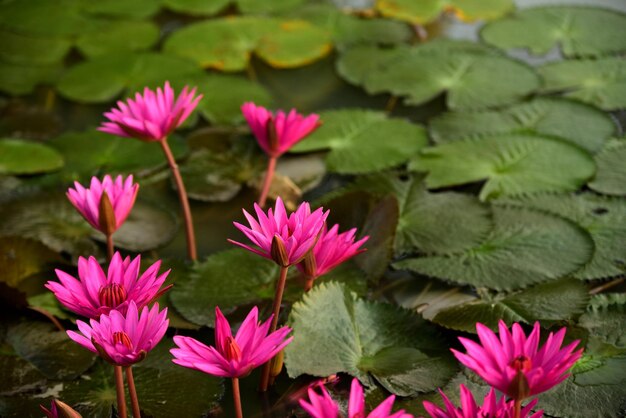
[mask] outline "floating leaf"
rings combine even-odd
[[[605,110],[612,110],[626,107],[626,60],[619,58],[606,58],[594,60],[569,60],[547,64],[538,69],[544,80],[543,92],[563,92],[565,96],[593,105]]]
[[[533,134],[558,137],[573,143],[592,153],[597,152],[615,131],[615,126],[609,115],[590,106],[572,101],[549,98],[538,98],[529,102],[512,106],[503,110],[476,112],[449,112],[431,120],[429,126],[431,136],[436,143],[443,143],[463,139],[499,134],[516,133]]]
[[[21,95],[31,93],[36,85],[43,84],[51,84],[56,80],[62,67],[58,64],[53,64],[44,66],[22,65],[18,65],[0,62],[0,91],[8,93],[12,95]]]
[[[73,380],[88,369],[94,362],[95,356],[89,351],[78,345],[69,338],[65,332],[57,330],[53,325],[39,322],[21,322],[20,324],[10,327],[7,333],[7,342],[11,344],[18,355],[31,363],[49,379]]]
[[[626,348],[626,298],[623,294],[595,295],[593,296],[588,309],[579,319],[579,325],[586,329],[591,336],[595,337],[608,344],[614,345],[621,348]]]
[[[528,48],[533,54],[540,55],[546,54],[558,44],[566,57],[580,56],[596,56],[612,53],[618,53],[626,50],[626,15],[618,12],[600,8],[582,7],[554,6],[550,7],[541,7],[519,10],[513,15],[488,24],[481,30],[481,39],[502,49],[517,48]]]
[[[276,28],[264,34],[254,52],[262,59],[275,68],[293,68],[309,64],[329,54],[332,49],[330,33],[305,21],[298,20],[277,23]],[[256,3],[265,3],[252,0]]]
[[[0,368],[3,377],[0,381],[0,395],[5,396],[14,396],[19,393],[31,391],[44,385],[46,379],[32,364],[14,354],[0,354]],[[5,411],[3,411],[1,397],[0,399],[0,412],[4,415]]]
[[[210,16],[216,14],[225,8],[230,4],[230,0],[163,0],[164,6],[176,12],[188,14],[196,16]]]
[[[108,102],[125,92],[127,93],[138,90],[148,84],[163,84],[166,80],[173,81],[180,78],[198,76],[202,75],[201,69],[192,62],[178,57],[157,53],[115,53],[97,57],[93,59],[80,63],[68,70],[57,84],[57,88],[62,95],[72,100],[88,103],[97,103]]]
[[[0,174],[8,174],[17,175],[43,173],[57,170],[62,167],[64,163],[62,155],[52,148],[46,145],[33,142],[16,139],[4,138],[0,140]]]
[[[15,236],[10,237],[0,237],[0,271],[2,271],[2,276],[1,281],[12,287],[16,287],[21,280],[41,271],[45,271],[49,264],[60,260],[59,256],[48,248],[37,241]]]
[[[395,263],[393,267],[411,270],[421,274],[463,284],[500,290],[520,289],[536,283],[545,282],[563,277],[583,267],[593,256],[594,248],[592,239],[585,231],[572,222],[556,216],[528,209],[501,207],[495,207],[493,211],[494,221],[494,229],[488,238],[481,244],[464,251],[444,256],[430,256],[405,260]]]
[[[219,306],[224,312],[229,312],[239,305],[253,302],[262,299],[271,299],[273,295],[273,284],[278,276],[278,267],[270,261],[241,249],[233,249],[209,256],[205,261],[193,265],[189,272],[185,274],[186,278],[178,281],[169,296],[173,305],[180,314],[188,320],[199,325],[213,326],[215,319],[215,307]]]
[[[71,36],[93,28],[93,21],[87,16],[81,13],[79,3],[74,0],[32,0],[27,2],[15,1],[1,2],[0,7],[0,26],[18,33],[51,37]]]
[[[470,21],[481,19],[494,19],[503,15],[515,7],[511,0],[423,0],[419,1],[407,0],[376,0],[376,9],[385,16],[394,18],[406,21],[412,24],[422,24],[430,22],[436,19],[443,11],[452,11],[463,20]]]
[[[64,319],[68,319],[72,318],[72,315],[66,311],[64,309],[56,297],[53,292],[46,292],[34,296],[28,297],[27,301],[29,307],[44,311],[51,314],[57,318]]]
[[[40,37],[21,34],[10,31],[2,30],[0,33],[0,59],[4,62],[12,64],[28,66],[31,65],[46,65],[58,63],[63,59],[71,47],[71,42],[63,38],[56,38]]]
[[[567,279],[540,284],[513,294],[477,298],[472,301],[447,308],[440,311],[435,315],[432,321],[445,327],[472,333],[476,332],[475,324],[479,322],[497,331],[498,320],[503,320],[508,324],[515,322],[522,322],[530,324],[536,321],[540,321],[544,324],[550,321],[566,321],[583,312],[589,298],[587,287],[578,281]]]
[[[83,54],[89,57],[94,57],[111,53],[117,53],[129,51],[136,51],[148,49],[156,43],[159,37],[159,27],[155,24],[151,22],[141,21],[107,21],[99,30],[86,33],[78,38],[76,46]]]
[[[332,281],[318,286],[303,296],[303,300],[293,306],[289,322],[294,331],[294,340],[285,350],[285,364],[290,377],[295,377],[304,374],[323,376],[344,372],[359,378],[365,385],[372,385],[372,377],[391,392],[405,396],[431,390],[444,384],[455,372],[456,368],[438,338],[419,316],[393,306],[358,299],[343,286]]]
[[[428,172],[425,182],[429,189],[453,186],[487,180],[480,192],[480,199],[484,200],[507,195],[517,195],[547,191],[564,191],[575,190],[586,182],[595,173],[595,165],[591,156],[582,149],[562,141],[546,137],[529,135],[497,135],[473,140],[456,141],[425,149],[408,165],[411,170]]]
[[[592,189],[600,193],[612,195],[626,195],[626,164],[623,163],[626,161],[626,141],[614,139],[608,141],[604,148],[595,157],[597,169],[594,179],[587,185]]]
[[[97,2],[93,2],[89,0],[82,0],[81,5],[83,11],[88,13],[102,15],[117,17],[125,17],[137,19],[147,18],[155,14],[160,8],[161,4],[161,0],[134,0],[130,2],[125,0],[101,0]]]
[[[320,117],[324,124],[312,134],[294,147],[291,151],[296,152],[303,152],[330,149],[326,162],[329,170],[341,173],[358,173],[374,171],[395,166],[407,161],[410,157],[427,144],[426,134],[424,129],[407,121],[393,118],[387,118],[385,113],[359,109],[346,109],[334,111],[321,112]],[[393,141],[388,140],[393,136]]]
[[[405,97],[405,103],[411,105],[419,105],[447,92],[447,105],[453,109],[478,109],[508,104],[523,98],[539,87],[539,78],[531,68],[519,62],[492,52],[485,52],[484,48],[466,48],[466,42],[440,41],[425,44],[417,47],[402,46],[391,49],[383,49],[370,46],[355,47],[342,53],[337,64],[338,72],[349,82],[363,86],[369,94],[387,93]]]
[[[274,13],[280,13],[288,11],[303,3],[305,0],[266,0],[262,1],[252,0],[236,0],[237,6],[242,13],[251,14]]]
[[[506,200],[510,204],[522,204],[527,207],[549,212],[571,220],[587,231],[595,243],[595,250],[592,259],[579,271],[575,273],[575,277],[582,279],[596,279],[621,275],[626,271],[626,249],[622,243],[626,242],[626,200],[614,198],[605,198],[589,193],[574,195],[564,194],[545,194],[530,196],[516,200]]]

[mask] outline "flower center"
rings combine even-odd
[[[99,301],[102,306],[112,307],[116,307],[122,303],[126,300],[127,294],[123,286],[113,283],[115,284],[110,284],[101,288],[99,292]]]
[[[225,355],[228,361],[232,360],[239,361],[241,358],[241,350],[239,346],[233,337],[228,337],[225,347]]]
[[[125,332],[121,331],[119,332],[114,332],[113,335],[113,340],[114,344],[122,344],[128,348],[130,350],[134,349],[133,348],[132,342],[130,338]]]
[[[532,367],[532,363],[531,359],[523,355],[518,355],[520,356],[515,357],[511,363],[510,364],[510,365],[514,370],[519,371],[528,372]]]

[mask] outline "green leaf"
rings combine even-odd
[[[249,14],[283,13],[292,9],[298,6],[304,2],[304,0],[267,0],[260,2],[256,0],[236,0],[237,6],[242,13]]]
[[[422,24],[430,22],[436,19],[442,12],[450,10],[452,11],[463,20],[470,21],[481,19],[494,19],[503,15],[515,7],[511,0],[423,0],[418,2],[410,0],[378,0],[376,3],[376,9],[385,16],[394,18],[406,21],[412,24]]]
[[[58,318],[63,319],[69,319],[74,317],[66,311],[64,309],[56,297],[53,292],[47,292],[36,295],[27,298],[28,306],[34,308],[41,309],[53,315]]]
[[[587,330],[591,336],[599,338],[603,342],[622,348],[626,348],[626,298],[623,294],[598,295],[594,295],[591,300],[588,310],[579,319],[579,325]],[[621,296],[621,300],[617,299]]]
[[[520,10],[513,15],[488,24],[481,30],[481,36],[483,40],[502,49],[519,48],[527,48],[532,53],[538,55],[546,54],[556,46],[560,46],[561,50],[566,57],[581,56],[599,56],[612,53],[618,53],[626,50],[626,15],[615,11],[600,8],[582,7],[553,6],[532,8]],[[602,30],[598,31],[599,26]]]
[[[1,280],[11,287],[15,287],[24,279],[32,275],[46,270],[50,263],[61,260],[59,256],[48,248],[40,243],[36,241],[16,236],[10,236],[8,237],[0,237],[0,271],[2,271],[2,276]]]
[[[307,138],[295,146],[291,151],[296,152],[306,152],[319,150],[330,149],[326,162],[329,170],[340,173],[359,173],[379,170],[395,166],[407,161],[410,157],[427,144],[426,132],[422,127],[401,119],[387,118],[385,114],[381,112],[357,109],[346,109],[342,110],[321,112],[320,117],[323,125]],[[390,141],[391,136],[394,140]]]
[[[0,354],[0,370],[3,377],[0,381],[0,395],[5,396],[14,396],[19,393],[28,392],[38,388],[44,385],[46,380],[44,376],[30,363],[23,359],[13,354],[9,355],[5,354]],[[2,401],[0,399],[0,413],[5,413],[1,405]]]
[[[516,200],[507,200],[506,204],[514,204],[549,212],[566,218],[577,224],[591,236],[595,245],[595,250],[592,259],[579,271],[575,273],[575,277],[582,279],[596,279],[621,275],[626,271],[626,249],[622,244],[626,239],[626,200],[615,198],[605,198],[589,193],[575,195],[563,194],[544,194],[531,196]]]
[[[400,46],[392,49],[384,49],[371,46],[361,46],[352,48],[342,53],[337,63],[338,73],[349,82],[364,87],[369,94],[387,93],[405,98],[405,103],[409,105],[418,105],[429,101],[442,94],[447,92],[447,106],[453,109],[477,109],[505,105],[519,100],[532,92],[539,87],[540,81],[533,69],[522,63],[498,54],[483,47],[467,46],[468,42],[444,40],[429,42],[417,47]]]
[[[307,65],[328,55],[332,49],[330,33],[306,21],[300,20],[277,22],[273,28],[262,36],[254,52],[262,59],[275,68],[293,68]],[[266,3],[253,0],[257,4]]]
[[[597,168],[596,175],[588,185],[592,189],[600,193],[611,195],[626,195],[626,164],[623,162],[626,161],[626,141],[622,140],[612,139],[607,142],[605,146],[595,157]]]
[[[92,20],[80,12],[79,3],[75,0],[33,0],[28,2],[14,1],[1,2],[0,7],[0,26],[14,32],[47,37],[61,37],[74,35],[93,28]]]
[[[6,63],[28,66],[31,65],[47,65],[59,63],[65,56],[71,47],[71,43],[68,39],[41,37],[21,34],[5,30],[0,31],[0,60]]]
[[[444,384],[455,373],[456,367],[438,337],[418,316],[408,311],[389,305],[359,299],[340,284],[329,282],[318,286],[303,296],[303,300],[293,305],[289,321],[295,339],[285,350],[285,364],[290,377],[296,377],[302,374],[321,376],[344,372],[359,378],[365,385],[371,385],[374,378],[389,391],[405,396],[433,389]]]
[[[18,65],[0,62],[0,91],[8,93],[12,95],[21,95],[31,93],[36,85],[43,84],[51,84],[56,80],[62,67],[58,64],[53,64],[44,66]]]
[[[261,37],[271,25],[270,20],[251,17],[231,17],[204,21],[188,25],[172,34],[165,42],[164,51],[193,61],[205,68],[213,68],[224,71],[241,71],[247,67],[251,51],[257,46]]]
[[[215,307],[219,306],[223,312],[228,313],[238,306],[273,297],[273,285],[278,276],[278,267],[269,260],[241,249],[232,249],[209,256],[206,260],[195,264],[177,282],[169,295],[172,304],[183,317],[192,322],[199,325],[213,326],[215,319]]]
[[[15,139],[4,138],[0,140],[0,174],[9,174],[16,175],[33,174],[49,172],[57,170],[65,165],[62,155],[52,148],[46,145],[33,142]]]
[[[594,108],[574,101],[549,98],[538,98],[529,102],[511,106],[505,109],[496,111],[470,112],[449,112],[431,120],[429,126],[431,136],[436,143],[444,143],[456,140],[508,133],[532,134],[558,137],[581,147],[590,152],[594,153],[600,150],[606,140],[612,136],[615,131],[615,126],[609,115]]]
[[[425,180],[428,188],[439,188],[477,182],[487,180],[480,192],[481,201],[501,196],[526,194],[547,191],[564,191],[575,190],[585,183],[595,173],[595,165],[592,158],[586,151],[562,141],[540,136],[512,135],[498,135],[472,140],[456,141],[425,149],[408,165],[411,170],[429,172]]]
[[[583,312],[589,298],[587,287],[577,280],[564,279],[556,281],[540,284],[513,294],[476,298],[475,300],[440,310],[432,320],[436,323],[445,327],[467,332],[476,333],[475,325],[479,322],[497,331],[498,320],[503,320],[508,324],[515,322],[533,323],[540,320],[545,326],[545,321],[566,321]]]
[[[556,216],[532,210],[519,208],[495,207],[493,213],[495,226],[491,234],[483,243],[467,250],[453,254],[442,256],[430,256],[405,260],[395,263],[393,267],[411,270],[421,274],[463,284],[500,290],[520,289],[536,283],[545,282],[563,277],[583,267],[592,257],[594,249],[593,242],[588,233],[572,222]]]
[[[180,78],[198,76],[202,75],[201,69],[192,62],[184,59],[159,53],[118,53],[103,55],[78,64],[67,71],[59,81],[57,85],[58,91],[67,98],[76,101],[88,103],[99,103],[108,102],[125,92],[129,93],[141,89],[148,84],[161,84],[168,80],[172,82]]]
[[[7,342],[11,344],[18,355],[31,363],[49,379],[71,380],[77,377],[91,367],[94,362],[95,356],[89,351],[72,341],[65,332],[58,330],[50,324],[35,322],[21,322],[20,324],[10,327],[7,333]]]
[[[159,27],[152,22],[142,21],[117,21],[106,21],[97,31],[85,33],[77,39],[76,46],[82,53],[88,57],[94,57],[108,54],[149,49],[158,41],[159,35]]]
[[[547,64],[539,68],[539,72],[544,80],[543,91],[548,93],[557,92],[563,92],[565,96],[593,105],[605,110],[612,110],[626,107],[626,61],[621,58],[605,58],[593,60],[569,60]]]
[[[161,0],[134,0],[130,2],[123,0],[101,0],[97,2],[93,2],[89,0],[81,0],[82,10],[88,13],[116,17],[124,17],[136,19],[141,19],[149,17],[155,14],[160,8],[161,4]]]
[[[187,14],[195,16],[210,16],[216,14],[225,8],[230,4],[230,0],[163,0],[163,5],[173,11]]]

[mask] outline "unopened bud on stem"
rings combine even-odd
[[[279,266],[284,267],[289,267],[289,258],[283,242],[279,236],[275,235],[272,240],[271,249],[271,257]]]
[[[105,235],[110,236],[115,232],[116,228],[116,222],[114,210],[112,204],[108,195],[104,190],[99,203],[99,225],[100,229]]]

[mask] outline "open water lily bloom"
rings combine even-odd
[[[319,116],[316,114],[305,116],[298,113],[293,109],[288,113],[278,110],[275,114],[263,107],[250,102],[242,104],[241,110],[259,145],[266,153],[270,157],[276,158],[288,151],[291,147],[314,131],[319,125]]]
[[[287,337],[292,330],[288,327],[283,327],[268,335],[271,321],[271,317],[261,325],[258,320],[258,308],[254,307],[243,322],[235,336],[232,335],[230,325],[220,310],[216,307],[215,338],[215,347],[210,347],[190,337],[174,336],[174,342],[179,347],[170,350],[174,357],[173,362],[181,366],[201,371],[216,376],[234,378],[244,377],[254,369],[267,362],[292,341],[294,337]]]
[[[514,418],[514,400],[507,401],[503,395],[498,401],[494,388],[491,388],[484,400],[482,406],[477,405],[473,395],[469,389],[461,384],[460,387],[460,394],[461,406],[457,408],[441,390],[439,391],[444,402],[444,409],[428,401],[423,402],[424,407],[428,413],[432,418]],[[533,413],[532,410],[537,404],[536,398],[521,409],[520,418],[541,418],[543,415],[543,410]]]
[[[201,99],[202,95],[196,96],[196,88],[190,89],[185,85],[177,99],[168,81],[163,88],[157,88],[156,92],[146,87],[143,94],[136,93],[135,99],[129,99],[125,102],[121,101],[116,102],[118,107],[104,114],[109,121],[103,123],[97,130],[115,135],[134,138],[149,142],[163,140],[189,117]]]
[[[107,274],[93,256],[88,259],[79,256],[78,263],[78,279],[58,269],[56,271],[59,282],[49,281],[45,286],[54,293],[60,303],[70,310],[80,315],[91,318],[97,318],[101,315],[108,313],[114,309],[125,315],[130,302],[134,302],[140,309],[155,300],[168,290],[172,286],[162,287],[170,269],[159,275],[160,261],[154,262],[143,274],[139,275],[141,257],[123,259],[117,251],[108,266]]]
[[[574,351],[580,341],[575,341],[561,349],[566,330],[562,328],[556,334],[550,333],[545,343],[539,349],[540,324],[536,322],[531,333],[527,337],[519,323],[514,323],[511,332],[503,321],[499,321],[499,337],[485,325],[477,323],[476,327],[480,344],[465,338],[458,337],[468,353],[462,353],[456,350],[452,350],[457,359],[466,366],[475,372],[490,385],[514,399],[520,400],[546,391],[563,381],[569,376],[568,371],[571,367],[582,355],[582,349]]]
[[[69,188],[67,192],[67,196],[70,201],[90,225],[106,234],[113,231],[105,231],[101,211],[101,201],[104,193],[106,193],[114,214],[114,230],[117,230],[124,222],[127,218],[135,202],[138,193],[139,185],[133,182],[133,176],[129,175],[125,180],[121,175],[113,179],[110,175],[105,175],[101,182],[97,177],[92,177],[89,188],[85,188],[78,182],[74,183],[74,188]]]
[[[297,265],[298,269],[310,277],[316,278],[329,272],[340,264],[366,250],[359,248],[370,238],[367,236],[355,242],[356,228],[351,229],[343,233],[339,233],[339,225],[335,225],[329,230],[324,227],[313,249],[303,261]]]
[[[119,366],[127,367],[143,360],[149,352],[161,341],[168,327],[167,308],[160,311],[158,304],[154,304],[152,308],[144,307],[140,314],[136,304],[131,301],[125,315],[115,310],[111,311],[108,315],[101,315],[99,319],[91,319],[89,324],[79,320],[76,322],[80,333],[73,331],[67,331],[68,336],[76,342],[91,351],[98,354],[109,363]]]
[[[373,410],[368,414],[366,414],[365,407],[365,398],[362,386],[355,377],[351,384],[350,398],[348,404],[348,413],[347,418],[413,418],[412,414],[408,414],[403,410],[392,413],[395,398],[395,394],[390,396],[382,402]],[[308,402],[302,398],[299,402],[301,407],[313,418],[340,418],[339,407],[332,399],[323,385],[319,385],[320,393],[316,392],[314,387],[309,388],[308,392],[309,398]]]
[[[272,260],[283,267],[289,266],[300,262],[311,249],[316,242],[328,216],[329,211],[324,212],[322,207],[312,213],[308,202],[302,203],[296,210],[288,216],[282,199],[278,198],[273,211],[270,207],[267,214],[257,204],[253,205],[257,216],[257,220],[245,210],[242,211],[249,223],[250,228],[234,221],[234,225],[246,235],[255,246],[251,246],[229,239],[228,241],[261,256]]]

